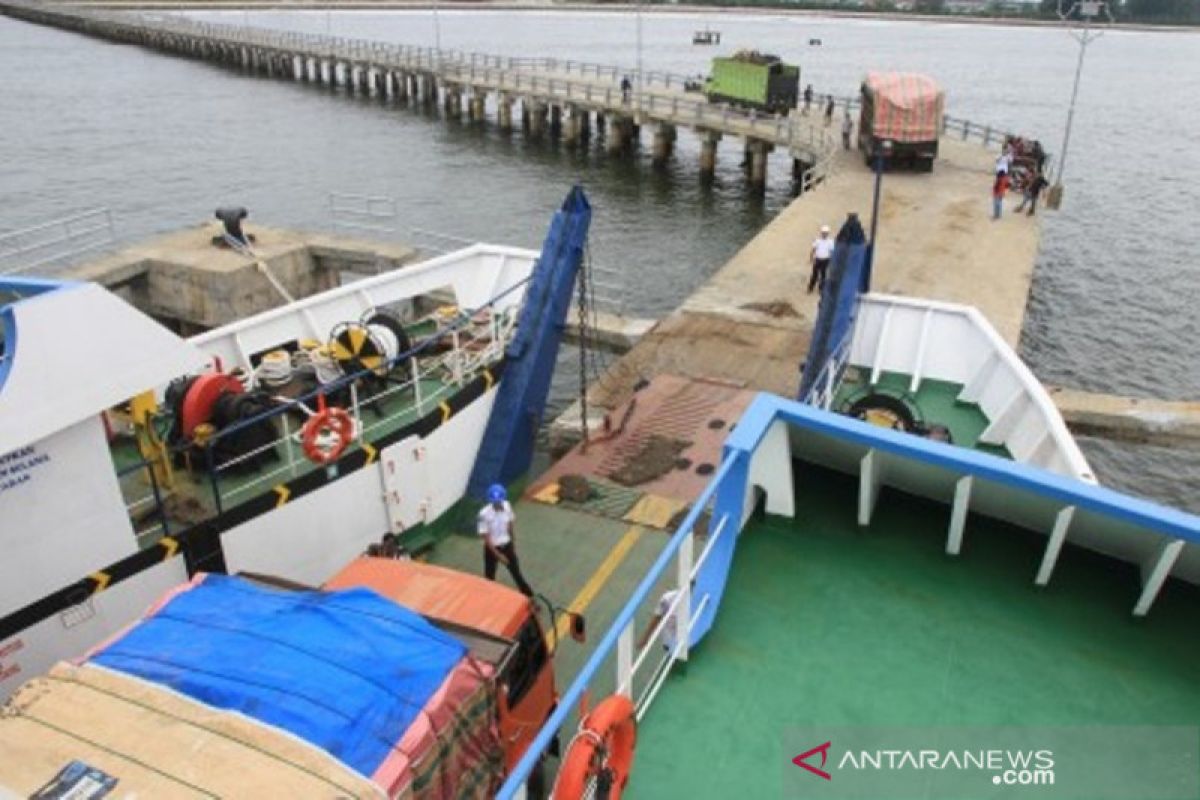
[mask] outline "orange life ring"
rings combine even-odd
[[[353,419],[347,411],[338,407],[325,407],[324,395],[318,395],[318,411],[305,422],[302,431],[302,444],[305,455],[312,461],[318,464],[329,464],[338,459],[353,439]],[[331,433],[335,437],[332,445],[321,444],[320,440]]]
[[[570,744],[559,771],[552,796],[554,800],[576,800],[584,796],[590,782],[594,778],[598,783],[596,797],[619,800],[631,770],[636,742],[636,721],[635,708],[631,699],[623,695],[611,695],[605,699],[581,721],[579,731]]]

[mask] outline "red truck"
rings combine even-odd
[[[861,86],[861,110],[859,126],[859,146],[868,166],[874,167],[878,158],[883,157],[886,166],[905,165],[918,171],[931,172],[938,152],[938,140],[943,127],[944,93],[932,78],[921,74],[872,72],[867,75]]]

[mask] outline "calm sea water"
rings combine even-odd
[[[596,262],[625,271],[630,311],[648,316],[668,311],[718,268],[790,199],[785,160],[778,159],[765,198],[747,197],[734,143],[723,150],[715,185],[703,188],[696,177],[697,142],[681,131],[678,157],[662,171],[631,160],[500,136],[492,126],[447,125],[435,115],[233,72],[0,18],[0,229],[15,228],[97,205],[113,208],[122,234],[135,237],[202,221],[218,203],[244,203],[257,221],[296,226],[328,226],[328,192],[370,193],[396,198],[403,238],[413,229],[430,229],[470,239],[537,246],[551,211],[574,180],[586,184],[596,209],[591,246]],[[1043,243],[1022,343],[1023,354],[1042,380],[1101,391],[1179,398],[1200,397],[1200,224],[1200,125],[1200,35],[1111,30],[1089,49],[1067,166],[1065,208],[1045,216]],[[750,46],[798,62],[817,90],[851,95],[866,68],[912,69],[933,74],[946,86],[950,113],[1038,136],[1058,154],[1078,48],[1064,31],[1053,29],[713,13],[643,16],[644,66],[700,74],[716,49],[691,46],[691,31],[709,24],[724,32],[724,51]],[[438,16],[443,47],[527,56],[557,56],[628,65],[637,63],[635,15],[626,13],[444,11]],[[1084,446],[1104,482],[1200,511],[1200,460],[1194,452],[1088,442]],[[198,16],[222,21],[428,45],[435,41],[432,12],[215,12]],[[575,376],[567,370],[557,383],[557,403],[567,402]]]

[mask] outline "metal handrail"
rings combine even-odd
[[[397,229],[398,207],[394,198],[386,196],[333,192],[329,192],[328,203],[332,229],[337,232],[347,229],[394,235]]]
[[[111,210],[107,208],[96,208],[0,235],[0,275],[14,275],[54,263],[71,259],[93,250],[113,244],[116,240]]]
[[[739,462],[746,457],[744,453],[732,452],[725,457],[711,480],[697,499],[677,531],[673,534],[653,564],[618,613],[614,621],[571,684],[563,694],[556,707],[504,782],[497,795],[500,800],[512,800],[521,792],[527,779],[570,713],[574,711],[594,677],[617,648],[619,639],[627,634],[637,612],[684,545],[693,535],[695,524],[704,510],[715,497],[718,490]],[[693,625],[694,617],[689,617],[688,626]],[[681,636],[680,643],[687,640]]]
[[[236,422],[220,430],[205,443],[204,450],[216,514],[223,512],[222,497],[238,494],[246,490],[244,486],[222,494],[217,479],[217,472],[288,441],[292,433],[287,421],[287,414],[299,407],[307,407],[320,395],[348,388],[356,400],[353,404],[359,439],[370,428],[362,423],[360,407],[376,399],[378,395],[359,402],[355,383],[375,372],[369,368],[345,375],[298,398],[276,406],[260,414]],[[381,394],[400,391],[411,386],[415,389],[415,407],[420,415],[433,402],[451,393],[449,384],[430,395],[423,396],[420,390],[421,375],[417,357],[448,336],[458,343],[457,335],[481,310],[494,308],[495,304],[526,285],[530,279],[528,275],[496,295],[478,308],[465,310],[453,322],[424,338],[409,350],[398,355],[385,365],[390,369],[407,361],[414,366],[412,379]],[[237,432],[276,417],[283,419],[284,434],[250,453],[217,464],[214,448],[218,441]],[[459,361],[454,383],[461,384],[470,376],[480,374],[486,365],[500,358],[515,329],[517,314],[505,313],[502,324],[497,324],[495,313],[489,326],[489,344],[473,361],[469,352]],[[151,470],[151,478],[154,494],[138,498],[126,504],[127,510],[152,501],[156,503],[163,528],[167,530],[160,493]],[[166,449],[165,457],[170,458],[190,451],[193,443],[185,442]],[[253,486],[284,471],[295,469],[295,460],[290,460],[288,465],[250,482],[246,485]],[[144,460],[118,472],[118,477],[149,466],[151,462]],[[287,447],[287,453],[293,454],[292,447]]]
[[[409,350],[375,368],[393,369],[429,350],[435,343],[465,327],[478,312],[494,308],[496,303],[526,285],[531,279],[531,275],[518,281],[476,308],[463,310],[453,322],[420,341]],[[341,377],[298,398],[293,402],[304,403],[316,402],[318,396],[348,388],[356,382],[373,374],[374,369],[365,369]],[[277,407],[257,415],[239,421],[221,430],[209,440],[207,449],[211,452],[212,445],[221,438],[287,412],[289,406]]]
[[[848,361],[852,334],[848,332],[837,345],[821,369],[808,394],[802,401],[827,411],[831,408],[833,399]]]

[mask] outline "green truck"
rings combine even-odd
[[[711,73],[706,82],[704,92],[710,102],[722,102],[737,106],[774,113],[785,113],[796,107],[799,89],[800,71],[798,66],[785,64],[779,57],[754,51],[741,51],[730,57],[718,57],[713,59]]]

